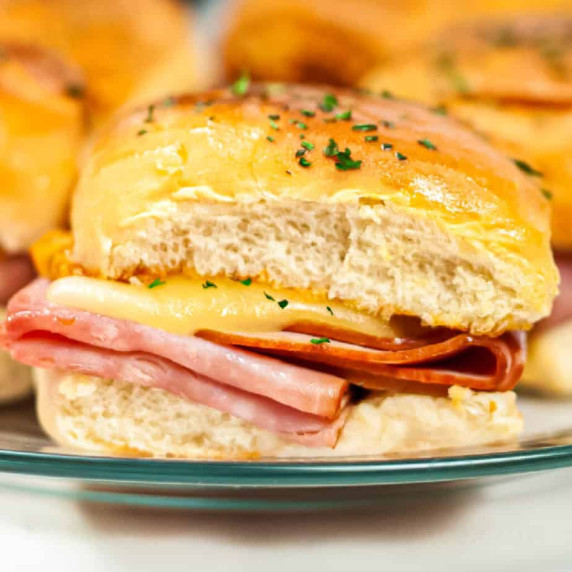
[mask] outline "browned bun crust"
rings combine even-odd
[[[2,184],[0,191],[0,250],[19,252],[26,250],[35,239],[45,232],[63,223],[69,196],[76,174],[76,159],[82,143],[86,127],[83,95],[85,88],[81,71],[52,52],[35,46],[11,43],[0,45],[0,126],[3,135],[0,145],[0,177]]]
[[[3,0],[0,4],[0,40],[29,43],[54,49],[79,64],[87,77],[89,100],[97,117],[104,117],[128,101],[159,97],[173,91],[182,91],[193,87],[194,78],[187,14],[181,3],[175,0],[47,0]]]
[[[402,56],[389,65],[371,72],[362,81],[363,86],[372,89],[391,89],[401,96],[417,98],[432,105],[444,105],[449,111],[492,139],[509,153],[526,161],[544,176],[537,178],[546,194],[553,196],[553,243],[556,248],[572,249],[572,231],[570,223],[572,216],[572,128],[572,16],[548,15],[485,21],[463,26],[439,37],[430,45]]]

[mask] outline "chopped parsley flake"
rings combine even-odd
[[[271,114],[267,116],[270,120],[274,120],[275,121],[280,119],[280,115],[278,114]]]
[[[384,120],[381,123],[384,127],[390,129],[394,129],[395,127],[395,123],[393,122]]]
[[[378,127],[374,124],[357,124],[352,126],[352,130],[355,131],[367,132],[372,131],[376,131]]]
[[[207,280],[206,282],[202,284],[202,288],[204,289],[213,288],[217,288],[217,285],[214,283]]]
[[[367,142],[377,142],[379,138],[377,135],[368,135],[370,136],[365,136],[364,139]]]
[[[284,299],[277,302],[278,306],[282,309],[285,309],[288,305],[289,304],[288,300]]]
[[[250,82],[250,78],[248,73],[243,73],[239,78],[232,86],[231,90],[234,95],[239,96],[244,96],[247,92],[249,88]]]
[[[306,153],[306,149],[298,149],[295,154],[296,158],[300,158],[301,157]]]
[[[333,317],[334,313],[331,307],[329,306],[326,307],[326,308],[329,313],[330,313]]]
[[[153,104],[149,106],[147,110],[147,115],[145,119],[145,123],[150,123],[154,121],[155,104],[154,106]]]
[[[320,109],[326,112],[331,112],[338,105],[338,101],[335,95],[331,94],[325,94],[323,100],[319,105]]]
[[[166,282],[159,279],[156,279],[148,285],[149,290],[150,289],[154,289],[155,288],[166,284]]]
[[[315,112],[311,110],[303,109],[299,112],[306,117],[313,117],[315,116]]]
[[[382,143],[381,145],[381,149],[385,151],[388,151],[393,149],[393,144],[389,143]]]
[[[303,122],[299,121],[295,124],[301,129],[306,130],[308,128],[306,124]]]
[[[396,153],[396,157],[399,161],[403,161],[407,159],[407,157],[403,154],[399,152]]]
[[[336,156],[338,152],[338,148],[337,144],[334,139],[329,138],[329,141],[328,146],[323,150],[323,154],[327,157],[334,157]]]
[[[271,301],[276,301],[275,298],[268,294],[269,293],[264,292],[264,294],[266,298],[267,299]]]
[[[311,166],[313,164],[304,157],[302,157],[299,159],[299,163],[302,167],[306,168]]]
[[[275,130],[278,130],[279,128],[278,124],[274,121],[275,120],[270,119],[269,122],[271,128]]]
[[[335,118],[341,120],[351,120],[352,116],[352,111],[350,110],[348,110],[344,112],[341,112],[335,115]]]
[[[346,148],[344,152],[338,151],[336,157],[337,161],[335,165],[337,169],[342,171],[360,169],[362,162],[361,160],[353,160],[351,157],[351,152],[349,148]]]
[[[419,144],[427,149],[432,150],[437,150],[437,148],[429,139],[425,138],[417,141],[418,143]]]
[[[527,174],[533,176],[542,177],[543,173],[537,170],[525,161],[518,159],[513,159],[516,166],[521,170]]]
[[[553,198],[553,193],[549,190],[543,188],[541,191],[542,195],[548,200],[552,200]]]
[[[383,90],[381,93],[381,97],[385,98],[386,99],[394,99],[394,97],[393,93],[388,90]]]
[[[142,136],[148,133],[149,132],[145,129],[142,129],[137,132],[137,136]]]
[[[318,345],[331,342],[329,338],[325,337],[321,337],[323,338],[314,338],[310,339],[310,343],[315,344],[313,345]]]
[[[249,286],[252,284],[252,280],[249,276],[249,278],[240,281],[242,285]]]
[[[308,141],[302,141],[301,144],[306,150],[310,151],[314,149],[315,147],[316,146],[312,143]]]
[[[275,138],[271,136],[267,136],[266,139],[270,142],[275,142]]]
[[[305,140],[306,135],[303,133],[302,132],[299,136],[299,138],[303,140],[304,138]]]

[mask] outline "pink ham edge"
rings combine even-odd
[[[27,255],[14,255],[0,260],[0,306],[5,305],[12,296],[27,284],[33,280],[35,275],[32,263]]]
[[[560,275],[560,292],[556,299],[555,299],[551,315],[547,318],[543,320],[535,327],[535,331],[540,331],[553,328],[568,321],[572,320],[572,253],[555,253],[555,259]]]
[[[39,279],[19,292],[9,303],[6,331],[9,338],[17,339],[33,331],[43,331],[62,336],[68,339],[119,352],[140,352],[165,358],[198,374],[222,383],[254,394],[261,395],[304,412],[332,419],[340,413],[343,397],[348,388],[347,380],[321,372],[289,364],[274,358],[258,355],[243,349],[219,345],[196,337],[175,335],[155,328],[127,321],[49,303],[46,299],[46,293],[49,282]]]

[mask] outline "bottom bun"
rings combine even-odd
[[[460,387],[451,388],[448,397],[379,393],[371,395],[352,407],[347,423],[335,449],[313,448],[287,442],[283,438],[230,415],[180,398],[163,390],[75,374],[44,370],[35,370],[38,394],[38,414],[43,427],[49,435],[62,445],[101,453],[161,457],[233,459],[284,456],[376,455],[437,448],[465,446],[510,440],[516,438],[523,428],[522,418],[516,407],[516,397],[513,392],[497,393],[476,393]]]
[[[572,320],[556,326],[533,334],[529,339],[528,357],[523,379],[521,383],[523,387],[527,387],[539,392],[556,395],[567,396],[572,395]]]
[[[0,350],[0,405],[23,399],[32,393],[32,379],[31,368],[14,361],[7,352]],[[0,309],[0,322],[4,319],[5,313],[3,309]]]

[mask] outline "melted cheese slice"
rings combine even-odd
[[[326,296],[300,290],[275,288],[253,282],[247,286],[240,282],[222,278],[213,278],[208,282],[203,278],[191,278],[181,276],[167,279],[165,283],[154,288],[84,277],[67,277],[56,280],[49,287],[47,297],[50,302],[116,318],[133,321],[180,335],[191,335],[200,330],[213,330],[223,332],[276,332],[300,322],[323,324],[385,338],[406,337],[409,329],[398,319],[384,320],[350,308],[339,302],[328,300]]]

